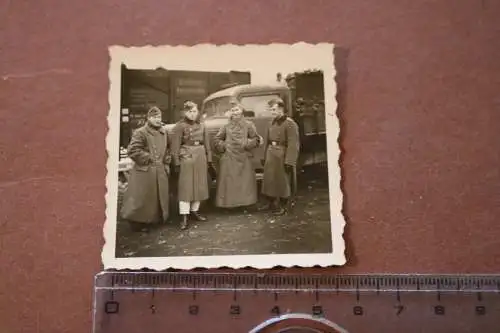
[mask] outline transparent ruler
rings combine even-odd
[[[482,332],[500,332],[500,275],[324,275],[265,273],[197,273],[104,272],[97,275],[95,281],[94,314],[94,333],[162,333],[167,332],[206,333],[223,332],[241,333],[274,332],[408,332]]]

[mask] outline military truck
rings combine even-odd
[[[308,165],[326,163],[327,159],[325,111],[324,103],[323,72],[318,70],[312,70],[304,72],[291,74],[286,77],[284,82],[277,82],[271,85],[246,84],[233,86],[214,93],[205,98],[200,109],[211,137],[213,137],[220,128],[229,121],[228,111],[230,107],[229,102],[235,99],[239,101],[245,109],[244,116],[255,124],[259,135],[264,136],[272,121],[272,117],[268,105],[269,100],[278,97],[284,101],[291,117],[299,124],[299,131],[301,146],[301,152],[299,156],[298,167],[300,169]],[[259,179],[263,168],[261,161],[264,157],[264,146],[254,150],[253,163]],[[220,156],[214,153],[214,161],[216,166]]]

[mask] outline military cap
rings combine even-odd
[[[154,116],[161,115],[161,111],[158,107],[154,106],[152,107],[148,110],[147,115],[148,118]]]
[[[268,106],[271,107],[274,105],[276,105],[281,108],[283,108],[286,113],[285,102],[280,98],[274,98],[268,101]]]
[[[192,109],[197,107],[197,104],[195,102],[191,101],[187,100],[189,101],[185,101],[183,105],[183,111],[188,111]]]

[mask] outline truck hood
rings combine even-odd
[[[226,125],[229,121],[229,118],[206,118],[204,121],[205,126],[209,129],[209,131],[215,130],[219,130],[222,126]]]
[[[209,131],[210,133],[218,131],[221,127],[228,123],[229,119],[227,118],[206,118],[203,122]],[[169,133],[170,134],[171,134],[176,124],[167,124],[162,127]]]

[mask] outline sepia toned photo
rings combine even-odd
[[[343,265],[345,261],[343,233],[345,222],[342,212],[342,194],[340,184],[337,107],[333,45],[297,43],[292,45],[281,44],[261,45],[225,45],[110,47],[108,134],[106,144],[108,156],[107,169],[106,220],[104,228],[105,243],[102,254],[105,269],[180,269],[226,267],[238,268],[242,267],[269,268],[276,266],[320,266]]]

